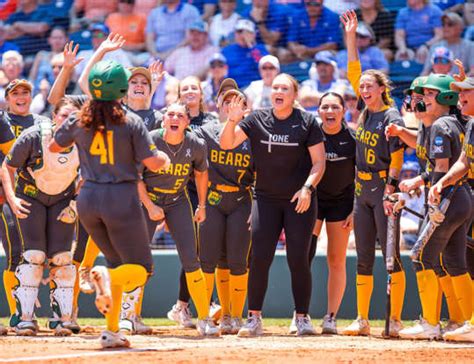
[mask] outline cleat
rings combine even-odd
[[[102,266],[95,266],[91,271],[90,275],[95,289],[96,295],[95,304],[98,310],[104,315],[105,315],[111,310],[112,306],[112,297],[110,287],[110,278],[109,273],[106,267]]]
[[[403,325],[401,321],[393,319],[390,319],[389,328],[389,333],[388,337],[386,336],[385,335],[385,331],[383,331],[382,336],[386,337],[387,338],[398,338],[400,337],[399,333],[402,329],[403,331]]]
[[[177,302],[167,314],[168,319],[176,322],[184,328],[188,328],[192,329],[197,328],[192,321],[192,316],[188,304],[180,303],[182,302]]]
[[[294,311],[293,314],[292,320],[289,327],[289,334],[294,335],[295,333],[296,335],[298,330],[296,324],[296,311]]]
[[[232,320],[230,315],[224,315],[222,318],[219,326],[221,334],[223,335],[232,334]]]
[[[81,332],[81,328],[77,321],[78,314],[78,310],[77,306],[74,310],[73,308],[73,314],[70,322],[68,326],[73,333],[74,334],[78,334]]]
[[[321,326],[322,328],[322,334],[337,335],[337,329],[336,320],[334,314],[330,313],[332,314],[327,314],[323,317],[323,321]]]
[[[100,338],[100,343],[103,349],[104,348],[119,348],[123,347],[126,348],[130,347],[130,343],[128,339],[124,335],[120,333],[116,333],[106,330],[101,333]]]
[[[71,336],[73,332],[68,326],[68,323],[66,323],[58,322],[54,329],[54,335],[57,336],[65,337],[66,336]],[[50,328],[51,326],[51,321],[50,323]]]
[[[243,324],[242,321],[242,319],[238,317],[235,317],[231,319],[231,330],[230,334],[236,335],[239,331]]]
[[[454,330],[444,333],[443,338],[443,339],[447,341],[464,342],[474,342],[474,329],[469,321],[466,321],[464,325]]]
[[[200,336],[215,337],[216,337],[220,336],[220,332],[218,327],[214,324],[214,321],[210,318],[209,317],[203,320],[197,320],[197,330]]]
[[[80,266],[78,271],[79,277],[79,286],[81,291],[86,294],[92,294],[94,291],[94,286],[90,276],[91,268],[89,267],[84,267]]]
[[[453,331],[463,326],[465,324],[463,323],[458,323],[454,321],[449,320],[444,328],[443,327],[441,328],[442,334],[443,335],[446,333]]]
[[[222,309],[220,305],[219,305],[214,302],[212,302],[209,309],[209,313],[210,319],[211,317],[216,324],[219,320],[221,316]]]
[[[252,315],[248,317],[246,322],[240,329],[237,336],[240,337],[251,337],[262,336],[263,334],[263,324],[261,316],[258,316]]]
[[[307,314],[303,316],[297,316],[296,319],[297,332],[297,336],[301,336],[316,335],[316,332],[312,324],[310,316]]]
[[[153,329],[145,324],[142,319],[141,317],[133,317],[135,318],[127,319],[122,319],[119,324],[120,331],[124,331],[129,334],[136,335],[150,335],[153,333]]]
[[[370,326],[368,320],[359,317],[355,320],[354,320],[352,324],[342,330],[341,334],[343,335],[352,336],[366,336],[370,335]]]
[[[17,335],[20,336],[36,336],[37,332],[36,326],[33,321],[20,321],[14,328]]]
[[[432,325],[428,323],[425,319],[421,318],[414,326],[404,329],[399,332],[399,337],[403,339],[414,339],[427,340],[440,339],[441,335],[440,325]]]

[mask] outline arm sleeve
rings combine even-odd
[[[451,152],[451,137],[450,132],[441,124],[436,122],[431,126],[430,137],[430,147],[429,154],[431,159],[437,159],[450,158],[452,153]]]
[[[135,121],[130,123],[131,125],[132,141],[134,149],[135,156],[134,157],[137,162],[140,162],[145,159],[157,155],[157,150],[156,146],[146,128],[144,124],[140,121]]]
[[[9,141],[4,143],[0,143],[0,151],[4,154],[2,155],[7,155],[9,152],[14,143],[14,139],[13,139]]]
[[[1,144],[13,141],[15,140],[15,135],[14,135],[10,125],[7,120],[6,121],[3,113],[1,113],[0,116],[0,142]]]
[[[309,147],[316,145],[322,142],[324,142],[325,139],[321,129],[315,117],[315,116],[310,114],[309,117],[309,132],[308,137],[306,142],[306,146]]]
[[[355,92],[358,98],[360,96],[359,87],[360,79],[362,74],[362,70],[360,61],[350,61],[352,62],[348,62],[347,68],[347,76],[351,85]]]
[[[34,134],[30,132],[23,132],[19,137],[14,144],[12,148],[6,157],[6,163],[12,167],[19,168],[26,165],[28,159],[31,154],[32,142],[34,138]]]
[[[200,172],[204,172],[208,169],[207,150],[207,146],[205,141],[201,139],[197,138],[196,139],[196,144],[195,157],[196,157],[193,164],[194,164],[194,169]]]
[[[58,145],[64,148],[68,147],[74,143],[75,137],[75,133],[78,127],[77,124],[77,119],[74,117],[70,117],[61,125],[54,135],[54,139]]]

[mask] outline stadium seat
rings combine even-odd
[[[281,72],[283,73],[287,73],[293,76],[297,81],[301,83],[303,81],[309,78],[309,74],[308,73],[312,63],[311,59],[306,61],[299,61],[284,65],[281,65]]]

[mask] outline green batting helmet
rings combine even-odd
[[[456,106],[458,102],[458,93],[450,89],[450,84],[456,81],[450,76],[442,74],[434,74],[432,73],[423,80],[422,80],[418,86],[415,86],[414,91],[417,93],[423,94],[423,89],[426,88],[437,90],[440,91],[436,98],[437,102],[442,105],[452,106]]]
[[[421,84],[426,80],[427,76],[419,76],[413,80],[409,88],[404,90],[404,94],[407,95],[411,95],[415,89],[415,88]]]
[[[103,101],[110,101],[117,100],[123,97],[127,94],[128,86],[128,80],[131,74],[131,72],[115,61],[110,60],[106,61],[101,61],[94,65],[90,72],[88,80],[89,84],[89,89],[93,99]]]

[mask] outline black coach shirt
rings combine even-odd
[[[279,120],[273,114],[272,109],[256,110],[245,118],[239,125],[250,140],[257,176],[255,189],[256,195],[276,199],[291,199],[295,193],[304,185],[311,169],[312,163],[308,148],[324,141],[324,137],[314,115],[298,109],[294,109],[291,115],[286,120]]]
[[[325,138],[326,166],[325,173],[317,187],[318,195],[318,199],[326,201],[330,201],[342,199],[353,199],[354,195],[355,161],[355,152],[356,148],[355,139],[355,131],[349,128],[343,122],[342,129],[336,134],[328,134],[323,131]]]

